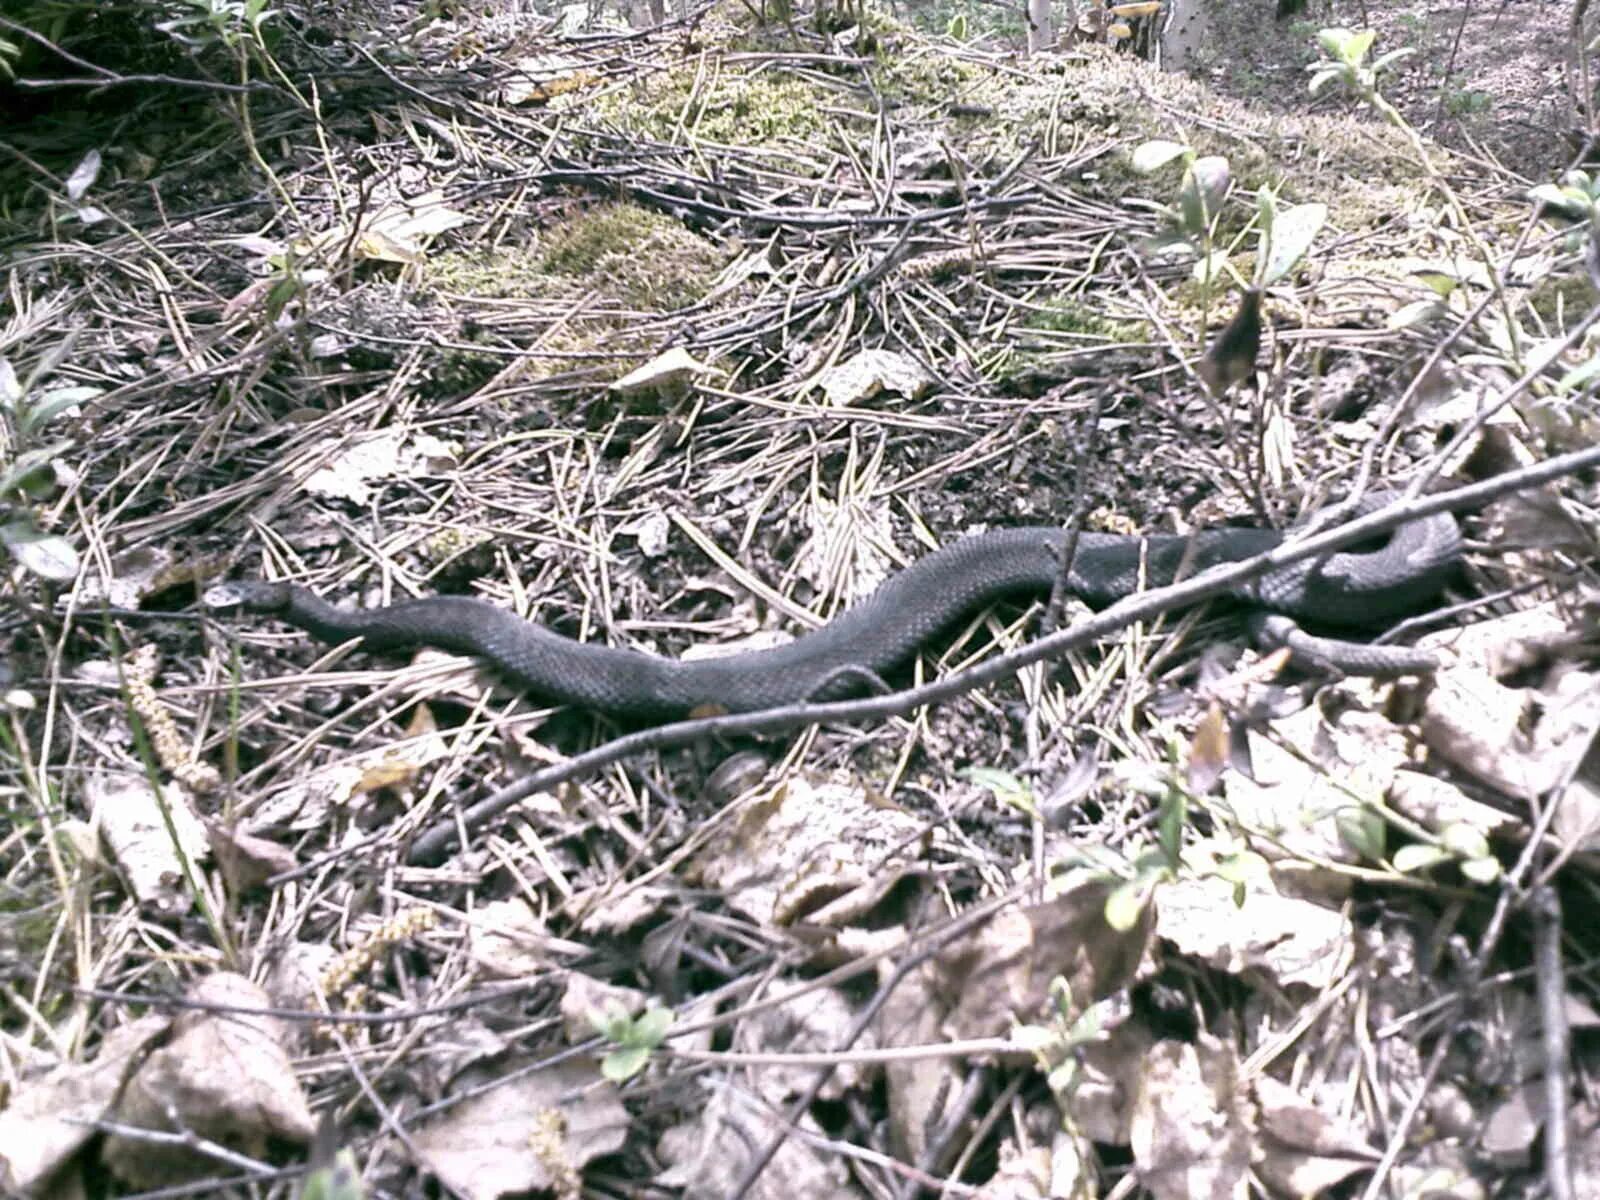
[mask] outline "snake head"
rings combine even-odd
[[[217,612],[239,610],[258,613],[279,613],[288,607],[291,595],[289,585],[283,582],[239,580],[221,583],[206,590],[201,597],[203,605]]]

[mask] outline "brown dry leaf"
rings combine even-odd
[[[881,1045],[900,1046],[1008,1035],[1014,1024],[1040,1021],[1051,1005],[1051,984],[1058,977],[1065,981],[1076,1013],[1131,983],[1147,950],[1155,920],[1154,904],[1146,905],[1137,924],[1121,933],[1106,923],[1104,908],[1113,885],[1100,880],[1086,880],[1043,904],[1005,910],[941,951],[937,956],[901,981],[881,1010],[876,1032]],[[941,1110],[956,1094],[951,1063],[937,1059],[892,1062],[885,1067],[892,1143],[913,1161],[920,1161],[927,1130],[936,1124]]]
[[[744,1196],[749,1200],[834,1200],[855,1194],[839,1155],[815,1148],[807,1138],[795,1135],[784,1113],[732,1081],[702,1077],[699,1082],[705,1096],[696,1122],[670,1128],[660,1137],[657,1148],[660,1158],[670,1165],[655,1178],[662,1187],[682,1188],[684,1200],[721,1200],[730,1195],[748,1164],[778,1133],[790,1134]],[[822,1132],[809,1112],[800,1116],[799,1133],[820,1136]]]
[[[625,1139],[629,1118],[612,1085],[603,1080],[594,1064],[571,1061],[521,1075],[516,1061],[499,1064],[506,1080],[455,1105],[413,1135],[414,1144],[425,1165],[450,1189],[471,1200],[493,1200],[504,1195],[570,1188],[571,1180],[591,1159],[620,1149]]]
[[[450,446],[432,435],[418,433],[403,427],[392,427],[356,436],[329,439],[319,455],[314,449],[311,456],[322,464],[302,478],[300,485],[306,493],[324,498],[344,500],[358,507],[369,503],[372,495],[371,482],[436,473],[453,465],[457,454]]]
[[[209,850],[205,828],[181,787],[164,787],[159,801],[143,773],[106,771],[91,773],[84,784],[92,817],[139,903],[169,915],[187,910],[191,902],[178,850],[192,863],[203,861]],[[176,847],[162,810],[164,802],[179,842]]]
[[[542,104],[557,96],[591,87],[598,83],[598,77],[588,69],[586,60],[562,54],[540,54],[521,57],[510,63],[511,72],[499,89],[503,103],[512,106]]]
[[[829,407],[847,407],[865,403],[886,392],[911,400],[921,399],[936,382],[915,358],[898,352],[882,349],[866,349],[839,364],[825,368],[800,390],[804,392],[820,386]]]
[[[350,249],[355,257],[412,265],[422,261],[427,244],[439,234],[469,222],[469,216],[449,207],[440,191],[434,190],[407,199],[391,201],[365,221],[352,240],[352,227],[346,223],[333,226],[296,244],[294,251],[302,260],[318,255],[332,255]]]
[[[232,828],[217,820],[207,819],[204,823],[212,856],[228,881],[230,890],[239,895],[261,886],[271,877],[293,869],[298,861],[293,851],[277,842]]]
[[[1269,1077],[1259,1077],[1254,1084],[1261,1128],[1256,1169],[1266,1183],[1281,1194],[1296,1196],[1320,1196],[1351,1175],[1374,1166],[1380,1157],[1354,1129],[1341,1125],[1293,1089]]]
[[[249,1012],[184,1011],[173,1022],[168,1043],[153,1051],[133,1075],[118,1102],[114,1116],[119,1123],[164,1132],[191,1131],[201,1137],[256,1158],[262,1157],[272,1139],[306,1145],[315,1133],[315,1123],[284,1048],[279,1021]],[[213,1173],[218,1163],[183,1144],[158,1144],[135,1138],[108,1136],[102,1151],[105,1162],[123,1181],[136,1187],[152,1188]],[[218,972],[190,987],[187,998],[198,1003],[260,1009],[270,1006],[267,994],[243,976]]]
[[[1438,833],[1451,826],[1464,825],[1488,837],[1512,833],[1524,824],[1512,815],[1471,798],[1459,787],[1447,780],[1417,771],[1403,770],[1395,773],[1388,800],[1395,810],[1432,832]]]
[[[895,885],[920,854],[925,829],[922,821],[903,810],[878,802],[861,786],[839,782],[816,782],[795,774],[741,812],[737,821],[712,840],[691,867],[699,882],[723,892],[728,905],[762,923],[789,924],[800,920],[837,927],[846,925],[871,908]]]
[[[129,1076],[147,1049],[166,1033],[171,1022],[164,1016],[145,1016],[108,1032],[90,1063],[62,1065],[35,1079],[23,1079],[0,1115],[0,1193],[30,1195],[40,1191],[96,1132],[91,1123],[106,1117]]]
[[[1544,1085],[1542,1081],[1527,1084],[1515,1089],[1491,1109],[1481,1131],[1479,1147],[1490,1160],[1505,1166],[1526,1165],[1529,1161],[1533,1145],[1546,1118]]]
[[[1036,1145],[1024,1152],[1012,1140],[1006,1140],[1000,1147],[999,1165],[995,1174],[974,1193],[974,1200],[1052,1200],[1051,1177],[1051,1155],[1048,1148]]]
[[[1210,792],[1231,762],[1231,732],[1230,723],[1220,703],[1213,701],[1197,725],[1190,744],[1185,764],[1186,782],[1190,791],[1197,795],[1205,795]]]
[[[762,997],[764,1003],[793,992],[793,998],[772,1008],[766,1008],[738,1022],[731,1049],[745,1053],[831,1051],[846,1043],[857,1012],[849,1000],[837,989],[819,989],[799,981],[778,983],[766,990]],[[760,1068],[761,1096],[775,1104],[801,1094],[815,1082],[816,1067],[775,1064]],[[832,1070],[818,1093],[819,1100],[839,1100],[864,1082],[864,1068],[846,1060]],[[849,1045],[855,1050],[870,1050],[877,1045],[871,1029],[866,1031]]]
[[[166,548],[145,546],[116,555],[111,564],[111,575],[86,572],[77,602],[86,609],[103,604],[135,610],[145,598],[184,584],[203,584],[218,570],[218,562],[211,558],[179,558],[176,552]]]
[[[1251,848],[1274,862],[1300,858],[1348,863],[1361,857],[1347,842],[1343,825],[1361,816],[1360,799],[1383,797],[1396,770],[1410,763],[1411,753],[1405,732],[1375,713],[1350,708],[1330,722],[1318,707],[1310,707],[1271,723],[1276,740],[1251,730],[1248,741],[1253,778],[1236,771],[1225,774],[1222,802],[1243,828],[1265,835],[1251,839]],[[1336,876],[1328,882],[1339,887]],[[1354,685],[1364,689],[1367,680]]]
[[[403,741],[323,765],[299,775],[287,785],[250,808],[249,826],[252,831],[281,826],[300,831],[320,828],[328,823],[330,810],[347,806],[358,809],[362,806],[362,798],[382,790],[409,787],[423,767],[447,757],[451,750],[445,736],[437,731],[431,712],[418,710]]]
[[[1564,663],[1552,668],[1539,688],[1508,688],[1474,666],[1455,667],[1440,672],[1425,701],[1420,727],[1429,749],[1475,777],[1512,796],[1528,800],[1539,798],[1564,780],[1587,751],[1600,727],[1600,676]]]
[[[1240,1082],[1236,1054],[1229,1043],[1202,1033],[1194,1044],[1165,1041],[1157,1044],[1146,1058],[1130,1125],[1131,1145],[1140,1180],[1157,1200],[1232,1200],[1250,1163],[1252,1143],[1250,1106]]]
[[[951,1004],[942,1028],[949,1038],[963,1039],[1005,1035],[1016,1021],[1027,1023],[1043,1018],[1049,1006],[1051,982],[1059,976],[1066,981],[1076,1014],[1130,984],[1143,960],[1156,922],[1156,904],[1147,904],[1132,929],[1117,931],[1106,922],[1104,908],[1114,884],[1090,878],[1042,904],[1005,910],[972,934],[944,948],[933,963],[940,976],[940,988]]]
[[[553,939],[524,899],[508,898],[479,906],[470,913],[466,922],[468,955],[476,970],[485,975],[502,978],[519,978],[549,969],[553,965],[550,950]]]
[[[1198,876],[1187,876],[1162,886],[1156,933],[1184,954],[1229,974],[1263,973],[1279,985],[1304,984],[1319,992],[1337,979],[1348,963],[1353,934],[1347,916],[1339,910],[1283,893],[1269,872],[1252,873],[1244,883],[1244,903],[1237,903],[1234,883],[1206,871],[1203,861],[1209,847],[1203,843],[1188,853],[1197,857]]]
[[[1116,1024],[1076,1050],[1079,1066],[1078,1081],[1069,1095],[1068,1110],[1074,1128],[1093,1141],[1109,1145],[1129,1145],[1132,1106],[1138,1095],[1143,1063],[1156,1038],[1144,1021],[1134,1018]]]
[[[669,398],[683,394],[698,378],[722,374],[717,369],[696,359],[682,346],[670,348],[612,383],[609,389],[617,395],[625,397],[647,394],[654,394]]]

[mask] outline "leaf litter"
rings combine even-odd
[[[100,1158],[132,1186],[258,1177],[304,1158],[316,1111],[336,1109],[368,1182],[401,1191],[426,1171],[463,1196],[663,1186],[694,1196],[933,1194],[1002,1196],[1312,1194],[1382,1177],[1413,1191],[1525,1178],[1547,1110],[1531,985],[1475,870],[1545,848],[1581,883],[1593,824],[1593,499],[1583,481],[1488,513],[1474,583],[1552,588],[1431,639],[1452,659],[1431,686],[1351,683],[1291,695],[1248,662],[1225,697],[1153,714],[1155,699],[1196,690],[1195,648],[1221,626],[1200,619],[1151,623],[1034,677],[875,727],[809,729],[724,791],[708,786],[723,747],[664,752],[528,800],[441,868],[399,865],[405,836],[605,734],[605,726],[464,677],[436,688],[405,682],[377,655],[334,671],[297,635],[160,621],[218,573],[293,575],[345,601],[468,590],[576,636],[668,652],[801,629],[857,599],[894,564],[978,527],[1085,512],[1093,528],[1186,529],[1188,517],[1278,516],[1343,489],[1366,447],[1471,479],[1584,443],[1593,405],[1548,389],[1541,404],[1491,406],[1517,378],[1504,323],[1431,371],[1429,403],[1410,417],[1394,404],[1435,344],[1422,317],[1495,284],[1462,244],[1477,238],[1511,279],[1541,280],[1563,259],[1505,234],[1527,210],[1507,173],[1471,157],[1451,161],[1478,224],[1450,230],[1407,176],[1404,138],[1347,117],[1260,113],[1083,47],[1022,74],[1001,54],[872,22],[893,51],[869,72],[850,54],[795,55],[782,35],[715,11],[655,32],[515,33],[467,79],[448,22],[417,42],[431,101],[373,62],[385,167],[360,201],[364,127],[336,105],[327,158],[274,162],[310,236],[285,239],[225,204],[187,228],[99,169],[73,186],[121,219],[72,278],[19,226],[13,305],[44,316],[0,333],[0,359],[33,358],[52,331],[77,330],[72,370],[101,387],[72,414],[71,505],[48,514],[104,580],[33,595],[10,670],[33,704],[9,710],[28,753],[7,780],[6,880],[33,919],[0,926],[23,987],[7,996],[0,1127],[8,1187],[39,1194]],[[1203,398],[1182,372],[1206,342],[1196,298],[1139,258],[1154,180],[1123,178],[1128,151],[1202,111],[1207,153],[1279,157],[1343,235],[1313,245],[1314,271],[1269,296],[1272,397]],[[120,681],[81,668],[110,659],[102,597],[122,643],[166,650],[147,682],[184,752],[220,780],[220,799],[134,749]],[[622,1031],[655,1003],[676,1017],[622,1083],[606,1078],[594,1012]],[[1034,626],[1011,610],[957,632],[914,670],[934,673]],[[1516,310],[1558,369],[1564,307]],[[1393,268],[1407,259],[1446,267],[1458,290],[1443,296]],[[205,812],[173,845],[146,772],[160,773],[169,812]],[[1001,804],[971,768],[1004,768],[1029,803]],[[1426,1092],[1437,1140],[1396,1119]],[[246,168],[221,166],[217,186],[258,194]],[[129,1011],[164,998],[202,1004],[173,1017]],[[1575,1173],[1593,1178],[1593,1137],[1580,1137]],[[292,104],[271,115],[279,131],[307,129]]]

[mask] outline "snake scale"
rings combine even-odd
[[[1056,577],[1065,534],[1055,526],[1003,528],[964,538],[909,565],[862,601],[822,627],[780,647],[687,661],[569,639],[478,598],[437,596],[372,608],[341,609],[287,582],[234,581],[208,592],[208,604],[278,617],[330,644],[360,638],[368,649],[397,649],[428,645],[483,658],[514,683],[543,697],[635,720],[656,721],[709,711],[751,711],[860,693],[867,682],[903,664],[922,644],[960,617],[1003,595],[1048,592]],[[1367,630],[1420,609],[1439,593],[1460,556],[1461,536],[1453,516],[1439,514],[1402,525],[1378,548],[1296,563],[1234,588],[1228,595],[1250,606],[1330,628]],[[1218,564],[1251,558],[1279,546],[1286,535],[1271,529],[1223,527],[1188,535],[1128,536],[1080,533],[1067,586],[1094,608]],[[1388,648],[1369,648],[1369,658],[1347,669],[1407,669],[1410,658],[1383,659]],[[1374,493],[1360,508],[1370,512],[1390,497]]]

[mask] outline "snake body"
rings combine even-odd
[[[925,642],[960,617],[1003,595],[1049,591],[1056,577],[1065,534],[1055,526],[1005,528],[962,539],[912,564],[829,624],[776,648],[684,661],[566,638],[481,599],[447,596],[417,599],[375,608],[341,609],[288,582],[236,581],[212,590],[210,604],[273,615],[331,644],[359,638],[371,650],[429,646],[483,657],[511,681],[539,696],[637,720],[663,720],[706,711],[751,711],[802,702],[836,699],[864,690],[864,684],[904,663]],[[1461,552],[1460,530],[1452,517],[1441,515],[1406,523],[1370,552],[1341,553],[1277,570],[1227,593],[1240,602],[1326,627],[1367,630],[1419,609],[1439,593]],[[1083,532],[1078,540],[1067,588],[1096,608],[1148,587],[1160,586],[1217,564],[1247,559],[1277,547],[1286,535],[1269,529],[1231,527],[1143,538]],[[1376,494],[1363,505],[1369,511],[1386,499]],[[1410,669],[1399,658],[1386,669]]]

